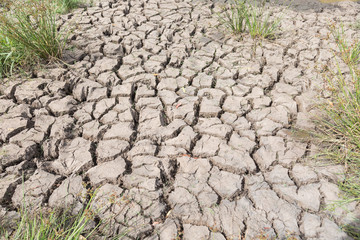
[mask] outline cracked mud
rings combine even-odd
[[[286,11],[281,22],[282,35],[276,41],[265,41],[255,48],[252,39],[237,40],[215,27],[218,23],[216,12],[220,11],[219,2],[184,0],[126,0],[103,2],[87,9],[80,9],[62,17],[63,24],[75,23],[77,28],[71,38],[72,49],[66,52],[63,60],[72,65],[40,71],[35,78],[7,82],[0,88],[0,202],[2,209],[0,216],[8,215],[23,202],[22,196],[32,204],[47,204],[51,206],[75,204],[79,209],[86,200],[81,198],[89,187],[99,188],[94,205],[101,208],[98,218],[111,218],[115,234],[130,229],[125,239],[193,239],[256,239],[263,235],[280,239],[291,235],[299,239],[351,239],[337,227],[349,220],[349,214],[360,213],[360,207],[350,203],[347,210],[337,209],[333,212],[323,210],[327,205],[340,198],[337,184],[343,170],[341,166],[312,166],[309,156],[316,154],[317,146],[295,140],[291,133],[292,127],[311,128],[310,115],[317,97],[324,95],[324,84],[315,69],[318,65],[330,63],[334,57],[332,52],[336,45],[328,36],[327,24],[331,21],[341,21],[349,23],[360,16],[359,4],[343,2],[336,7],[314,10],[274,9],[274,15]],[[351,37],[359,33],[350,30],[346,33]]]

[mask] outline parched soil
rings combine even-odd
[[[124,239],[185,239],[189,240],[258,239],[284,238],[291,236],[301,239],[351,239],[338,227],[360,214],[360,206],[353,203],[333,211],[323,209],[340,198],[336,182],[342,179],[343,166],[317,166],[310,159],[318,150],[311,142],[299,142],[292,134],[292,128],[313,128],[310,118],[319,97],[329,96],[319,72],[323,66],[328,65],[335,60],[333,52],[337,48],[327,27],[333,21],[347,25],[360,18],[360,5],[349,2],[340,3],[335,7],[300,10],[278,6],[272,10],[282,16],[281,33],[275,41],[254,42],[246,36],[241,40],[219,28],[216,12],[220,11],[220,4],[207,1],[175,0],[123,0],[98,3],[96,7],[78,10],[62,17],[64,25],[76,26],[71,43],[72,49],[65,52],[64,61],[71,65],[41,70],[33,78],[8,81],[0,85],[0,191],[1,217],[11,215],[13,210],[25,202],[55,206],[74,203],[79,207],[87,201],[82,197],[88,188],[98,188],[93,207],[101,207],[97,219],[112,219],[113,230],[119,232],[129,231]],[[345,32],[350,38],[356,36],[357,32],[350,29]]]

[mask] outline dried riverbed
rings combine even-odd
[[[293,235],[299,239],[350,239],[337,226],[351,221],[353,216],[360,213],[360,207],[354,203],[334,211],[325,211],[324,207],[338,199],[339,190],[336,184],[341,178],[342,166],[317,166],[308,159],[317,151],[316,146],[295,140],[291,133],[292,127],[307,128],[312,127],[309,117],[318,96],[326,96],[323,81],[315,68],[333,62],[336,45],[329,36],[328,23],[342,21],[347,25],[360,18],[360,9],[357,3],[345,2],[331,8],[301,10],[278,7],[274,10],[277,14],[286,11],[281,22],[281,34],[276,41],[263,41],[261,46],[253,48],[254,42],[247,38],[239,40],[215,27],[218,23],[215,13],[220,10],[219,5],[208,1],[174,0],[129,0],[101,2],[95,7],[79,10],[62,17],[64,23],[76,24],[77,29],[72,37],[71,45],[76,46],[65,53],[64,59],[72,67],[57,67],[38,72],[35,78],[8,81],[0,86],[0,203],[3,208],[2,215],[8,215],[10,210],[21,205],[25,196],[26,201],[57,206],[67,203],[84,204],[84,199],[80,197],[86,190],[84,186],[99,187],[94,207],[102,207],[98,218],[113,218],[115,228],[120,232],[129,229],[126,239],[219,239],[256,239],[263,235],[280,238]],[[358,32],[348,29],[347,34],[350,38],[358,36]]]

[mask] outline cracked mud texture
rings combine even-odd
[[[78,210],[84,202],[85,187],[99,188],[94,205],[101,208],[98,218],[112,218],[114,233],[130,229],[125,239],[217,239],[255,239],[263,235],[280,239],[290,235],[300,239],[351,239],[339,229],[340,224],[349,223],[354,215],[360,215],[360,205],[348,204],[347,209],[323,210],[329,204],[340,199],[337,181],[341,180],[342,166],[320,166],[311,164],[310,156],[317,153],[316,146],[298,141],[291,136],[292,127],[313,128],[309,118],[317,98],[326,96],[323,82],[315,69],[316,66],[330,64],[334,59],[335,42],[328,38],[328,23],[340,20],[347,24],[360,17],[359,4],[345,2],[330,8],[311,9],[273,8],[274,15],[286,11],[281,22],[281,34],[276,41],[265,41],[255,49],[252,39],[238,40],[216,27],[218,21],[215,13],[220,11],[220,4],[208,1],[174,0],[125,0],[103,2],[87,9],[79,9],[62,17],[63,24],[75,24],[76,28],[70,44],[75,47],[65,52],[64,60],[72,66],[52,68],[37,73],[35,78],[10,80],[0,86],[0,191],[1,217],[15,215],[12,211],[22,203],[24,195],[28,204],[47,204],[51,206],[74,204]],[[354,38],[358,33],[349,29],[345,34]]]

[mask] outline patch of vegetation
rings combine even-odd
[[[15,229],[5,225],[7,223],[2,223],[0,227],[0,238],[4,239],[21,240],[25,239],[32,240],[59,239],[63,240],[72,239],[87,239],[97,230],[98,226],[89,229],[89,225],[93,220],[95,215],[91,207],[92,200],[75,216],[71,214],[71,209],[66,210],[62,209],[50,209],[42,208],[34,210],[31,208],[24,205],[20,211],[20,218],[15,223]]]
[[[344,181],[339,183],[339,187],[344,193],[344,199],[334,204],[339,205],[360,200],[360,71],[359,67],[360,59],[360,43],[358,40],[349,46],[344,36],[343,28],[337,29],[332,25],[332,33],[339,48],[341,58],[346,64],[349,70],[349,76],[344,75],[339,66],[333,71],[328,68],[324,74],[324,78],[327,83],[327,89],[331,91],[331,96],[326,103],[320,105],[320,110],[325,114],[315,120],[317,131],[312,133],[314,137],[314,141],[320,145],[322,150],[318,156],[322,159],[330,160],[338,164],[344,164],[346,172]],[[357,239],[359,239],[359,229],[354,229],[350,224],[343,228],[347,233]]]
[[[83,2],[82,0],[56,0],[57,10],[60,13],[66,13],[74,9],[79,7]]]
[[[22,62],[26,62],[30,56],[27,56],[27,52],[22,49],[21,50],[22,46],[12,41],[7,37],[0,35],[0,79],[5,75],[11,75],[13,72],[17,67],[22,65]]]
[[[262,0],[258,1],[254,0],[253,1],[245,0],[233,0],[228,6],[223,8],[223,12],[219,14],[219,20],[221,24],[222,24],[234,34],[240,34],[248,32],[252,38],[266,38],[271,39],[275,38],[276,34],[278,30],[281,19],[280,17],[271,18],[271,12],[268,11],[266,4],[266,0]]]
[[[223,7],[223,13],[219,13],[219,20],[221,24],[222,24],[228,29],[235,34],[240,34],[245,32],[246,28],[245,21],[246,17],[245,14],[247,10],[246,9],[246,5],[245,1],[236,1],[234,2],[229,4],[228,9],[225,7]]]
[[[333,24],[331,27],[331,31],[333,36],[340,51],[340,55],[343,61],[348,65],[352,65],[352,66],[356,65],[360,63],[360,41],[353,41],[351,44],[345,39],[344,28],[342,24],[340,28],[336,28]]]
[[[346,80],[338,68],[339,73],[331,73],[326,77],[328,84],[328,89],[332,91],[332,96],[327,103],[322,105],[321,108],[325,114],[324,118],[316,120],[318,130],[316,134],[317,139],[320,140],[321,145],[326,146],[322,152],[322,157],[333,160],[337,163],[344,164],[347,171],[347,179],[339,186],[346,192],[355,198],[352,200],[360,200],[360,76],[352,69],[352,79],[349,81]]]
[[[326,116],[316,120],[318,130],[315,135],[322,145],[326,146],[322,152],[322,156],[328,159],[332,159],[337,163],[344,164],[347,171],[347,177],[345,181],[340,184],[341,189],[350,195],[354,197],[353,200],[360,200],[360,70],[357,64],[360,58],[360,52],[353,49],[354,46],[360,46],[360,41],[356,42],[352,45],[348,45],[343,34],[339,34],[339,29],[335,33],[333,29],[333,35],[339,46],[341,56],[343,60],[347,65],[350,71],[350,77],[346,79],[339,66],[334,72],[328,69],[324,76],[327,83],[327,87],[331,92],[331,98],[327,100],[327,103],[319,106]]]
[[[94,203],[100,199],[97,196],[97,190],[89,189],[84,196],[77,196],[87,202],[80,210],[77,205],[67,205],[62,208],[52,208],[41,206],[32,206],[24,199],[21,207],[19,210],[19,217],[15,217],[11,219],[0,219],[0,240],[21,240],[25,239],[30,240],[81,240],[102,239],[117,240],[127,238],[128,234],[143,226],[135,220],[125,220],[122,230],[117,230],[113,226],[117,214],[108,218],[100,219],[97,216],[104,210],[105,206]],[[131,207],[135,200],[116,195],[114,193],[104,199],[110,204],[115,205],[121,209],[119,215]]]
[[[65,45],[67,41],[68,33],[64,31],[59,31],[58,14],[67,12],[74,8],[78,7],[82,0],[17,0],[13,1],[9,0],[2,0],[0,8],[0,78],[11,75],[16,70],[27,68],[31,65],[42,60],[48,61],[61,58]]]

